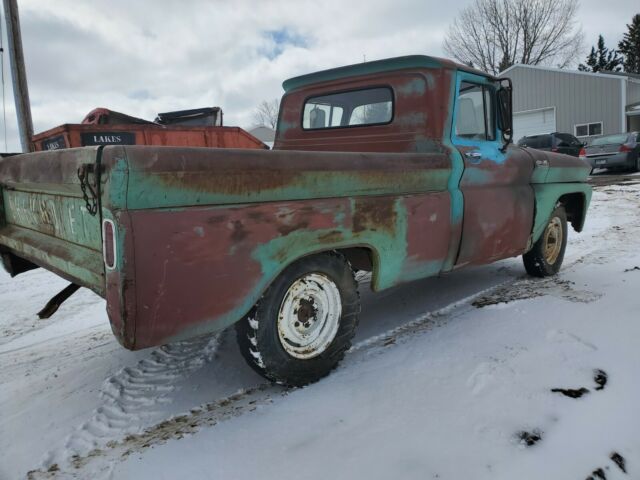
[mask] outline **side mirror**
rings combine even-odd
[[[501,85],[497,92],[498,120],[498,125],[501,130],[504,144],[503,151],[506,150],[507,146],[513,141],[513,125],[512,102],[512,81],[508,78],[503,78],[499,80]]]

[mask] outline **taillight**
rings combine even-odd
[[[586,157],[586,150],[584,147],[580,149],[579,153],[579,157]]]
[[[623,153],[630,152],[634,149],[632,147],[626,144],[620,145],[619,152]]]
[[[112,220],[104,219],[102,225],[103,249],[103,257],[105,265],[107,269],[114,269],[116,261],[116,249],[115,226]]]

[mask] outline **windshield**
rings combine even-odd
[[[551,135],[545,134],[546,135],[531,136],[523,138],[517,143],[522,146],[527,146],[531,148],[538,148],[536,149],[545,148],[551,148],[552,144],[551,143]]]
[[[555,135],[557,139],[558,146],[575,146],[580,145],[580,142],[573,136],[569,134],[561,133],[556,133]]]
[[[627,140],[627,134],[618,134],[614,135],[610,135],[594,139],[591,143],[591,146],[605,145],[612,144],[624,144]]]

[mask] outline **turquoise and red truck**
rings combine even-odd
[[[586,180],[591,168],[578,158],[512,145],[511,82],[443,59],[417,55],[363,63],[295,77],[284,82],[274,150],[122,145],[95,146],[16,155],[0,159],[0,251],[4,266],[12,276],[41,266],[104,297],[113,333],[126,349],[141,349],[224,329],[235,324],[239,346],[248,363],[265,378],[288,385],[301,385],[321,379],[337,365],[351,345],[360,309],[355,270],[372,271],[371,286],[376,292],[409,281],[522,255],[527,272],[537,276],[553,275],[560,269],[567,240],[567,224],[582,230],[592,191]]]

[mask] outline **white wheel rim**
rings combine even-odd
[[[310,273],[298,279],[290,286],[283,299],[278,315],[277,325],[280,342],[287,353],[297,359],[309,359],[324,353],[333,341],[339,328],[342,308],[340,292],[336,284],[325,275],[318,273]]]

